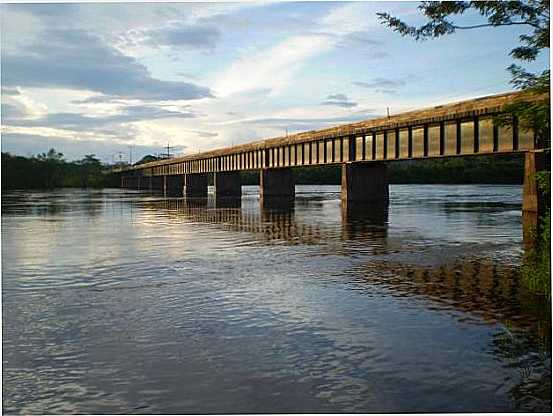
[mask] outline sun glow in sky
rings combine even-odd
[[[244,3],[181,3],[1,4],[2,151],[25,155],[41,153],[53,147],[71,160],[93,153],[107,163],[117,159],[120,151],[125,161],[129,159],[129,146],[133,146],[133,162],[145,155],[163,152],[168,142],[176,154],[189,154],[240,143],[381,116],[388,106],[392,113],[512,90],[505,68],[513,62],[509,55],[524,27],[492,28],[464,31],[436,40],[421,42],[399,36],[378,22],[376,12],[386,11],[414,24],[422,22],[415,2],[248,2]],[[549,65],[546,55],[527,68],[542,69]]]

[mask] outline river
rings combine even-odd
[[[4,413],[214,413],[465,412],[551,411],[551,325],[549,305],[526,291],[520,281],[519,270],[522,257],[521,186],[391,185],[389,215],[366,219],[342,216],[338,186],[298,186],[293,210],[260,210],[257,187],[244,187],[241,208],[216,208],[213,200],[190,202],[121,189],[2,193],[3,407]]]

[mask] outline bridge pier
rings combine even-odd
[[[151,176],[150,179],[150,188],[149,188],[151,192],[163,192],[164,190],[164,184],[163,177],[161,176]]]
[[[190,198],[207,198],[208,192],[208,180],[207,173],[197,173],[195,174],[188,174],[184,175],[184,196]]]
[[[139,185],[139,180],[137,176],[132,175],[127,177],[125,182],[126,186],[125,187],[129,189],[138,189]]]
[[[289,167],[282,169],[272,169],[274,170],[264,169],[260,170],[260,201],[262,206],[268,208],[274,207],[279,208],[293,204],[295,196],[295,186],[292,171]]]
[[[524,177],[523,186],[522,223],[523,221],[523,244],[526,249],[530,249],[535,248],[539,240],[541,224],[540,218],[545,214],[546,202],[542,192],[539,190],[536,178],[536,173],[547,168],[547,158],[544,152],[529,151],[525,153]]]
[[[215,172],[214,175],[215,199],[219,199],[223,198],[234,199],[241,199],[241,178],[239,172]]]
[[[388,171],[386,163],[348,163],[342,165],[341,190],[342,209],[344,213],[352,212],[358,217],[362,211],[367,213],[386,210],[389,204],[389,194]]]
[[[182,197],[183,195],[184,179],[184,175],[164,175],[163,178],[163,188],[165,197]]]

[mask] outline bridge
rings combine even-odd
[[[164,196],[195,198],[208,197],[208,175],[212,175],[216,199],[239,199],[241,195],[240,171],[260,171],[260,200],[263,206],[278,206],[294,201],[295,187],[291,168],[342,164],[342,204],[346,207],[387,206],[389,200],[387,164],[395,161],[479,155],[497,155],[515,153],[525,153],[525,170],[523,192],[523,212],[536,219],[539,206],[538,192],[534,175],[546,162],[534,132],[521,128],[515,116],[508,124],[496,123],[496,117],[504,112],[504,107],[523,97],[521,92],[510,92],[374,119],[259,141],[130,167],[120,171],[122,187],[163,192]]]

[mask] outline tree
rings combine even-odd
[[[63,164],[64,164],[63,154],[52,148],[46,153],[39,154],[36,158],[39,163],[43,165],[43,176],[41,179],[45,182],[44,184],[46,188],[52,188],[57,187],[61,185]]]
[[[510,55],[516,60],[529,62],[534,61],[543,50],[550,47],[549,33],[550,29],[550,4],[548,0],[529,0],[521,1],[422,1],[418,8],[428,21],[420,26],[412,26],[385,12],[377,13],[380,21],[402,35],[421,41],[452,34],[459,30],[466,30],[489,27],[512,26],[516,25],[528,28],[528,32],[519,36],[520,45],[511,50]],[[550,73],[549,69],[537,74],[530,73],[517,64],[512,64],[508,68],[512,75],[511,82],[515,88],[523,90],[528,94],[526,99],[522,98],[504,109],[506,113],[517,116],[521,127],[534,130],[541,145],[546,148],[550,143],[550,106],[549,102],[550,80]],[[463,25],[453,19],[462,19],[463,15],[472,10],[482,17],[481,24]]]
[[[550,0],[527,0],[525,1],[422,1],[418,8],[428,20],[421,26],[412,26],[386,13],[377,13],[381,22],[404,36],[409,36],[421,41],[455,33],[458,30],[467,30],[479,28],[521,25],[529,31],[519,36],[520,45],[511,50],[510,54],[515,60],[528,62],[534,61],[543,50],[550,47],[549,33],[550,29]],[[521,66],[513,63],[507,68],[511,73],[513,86],[525,92],[524,97],[505,107],[505,114],[497,119],[501,123],[509,123],[513,116],[517,117],[521,128],[535,130],[539,147],[550,148],[550,70],[535,74],[528,72]],[[546,209],[536,232],[539,236],[540,242],[537,248],[527,253],[522,271],[525,283],[532,290],[550,296],[550,210]],[[459,18],[470,10],[475,11],[483,18],[482,23],[470,25],[461,25],[452,19]],[[550,172],[539,172],[537,177],[542,195],[550,196]]]
[[[157,161],[161,159],[156,156],[152,155],[147,155],[145,156],[133,165],[138,165],[147,163]]]
[[[100,160],[96,158],[94,154],[89,154],[76,163],[81,166],[81,187],[98,186],[98,180],[101,176],[102,166]]]

